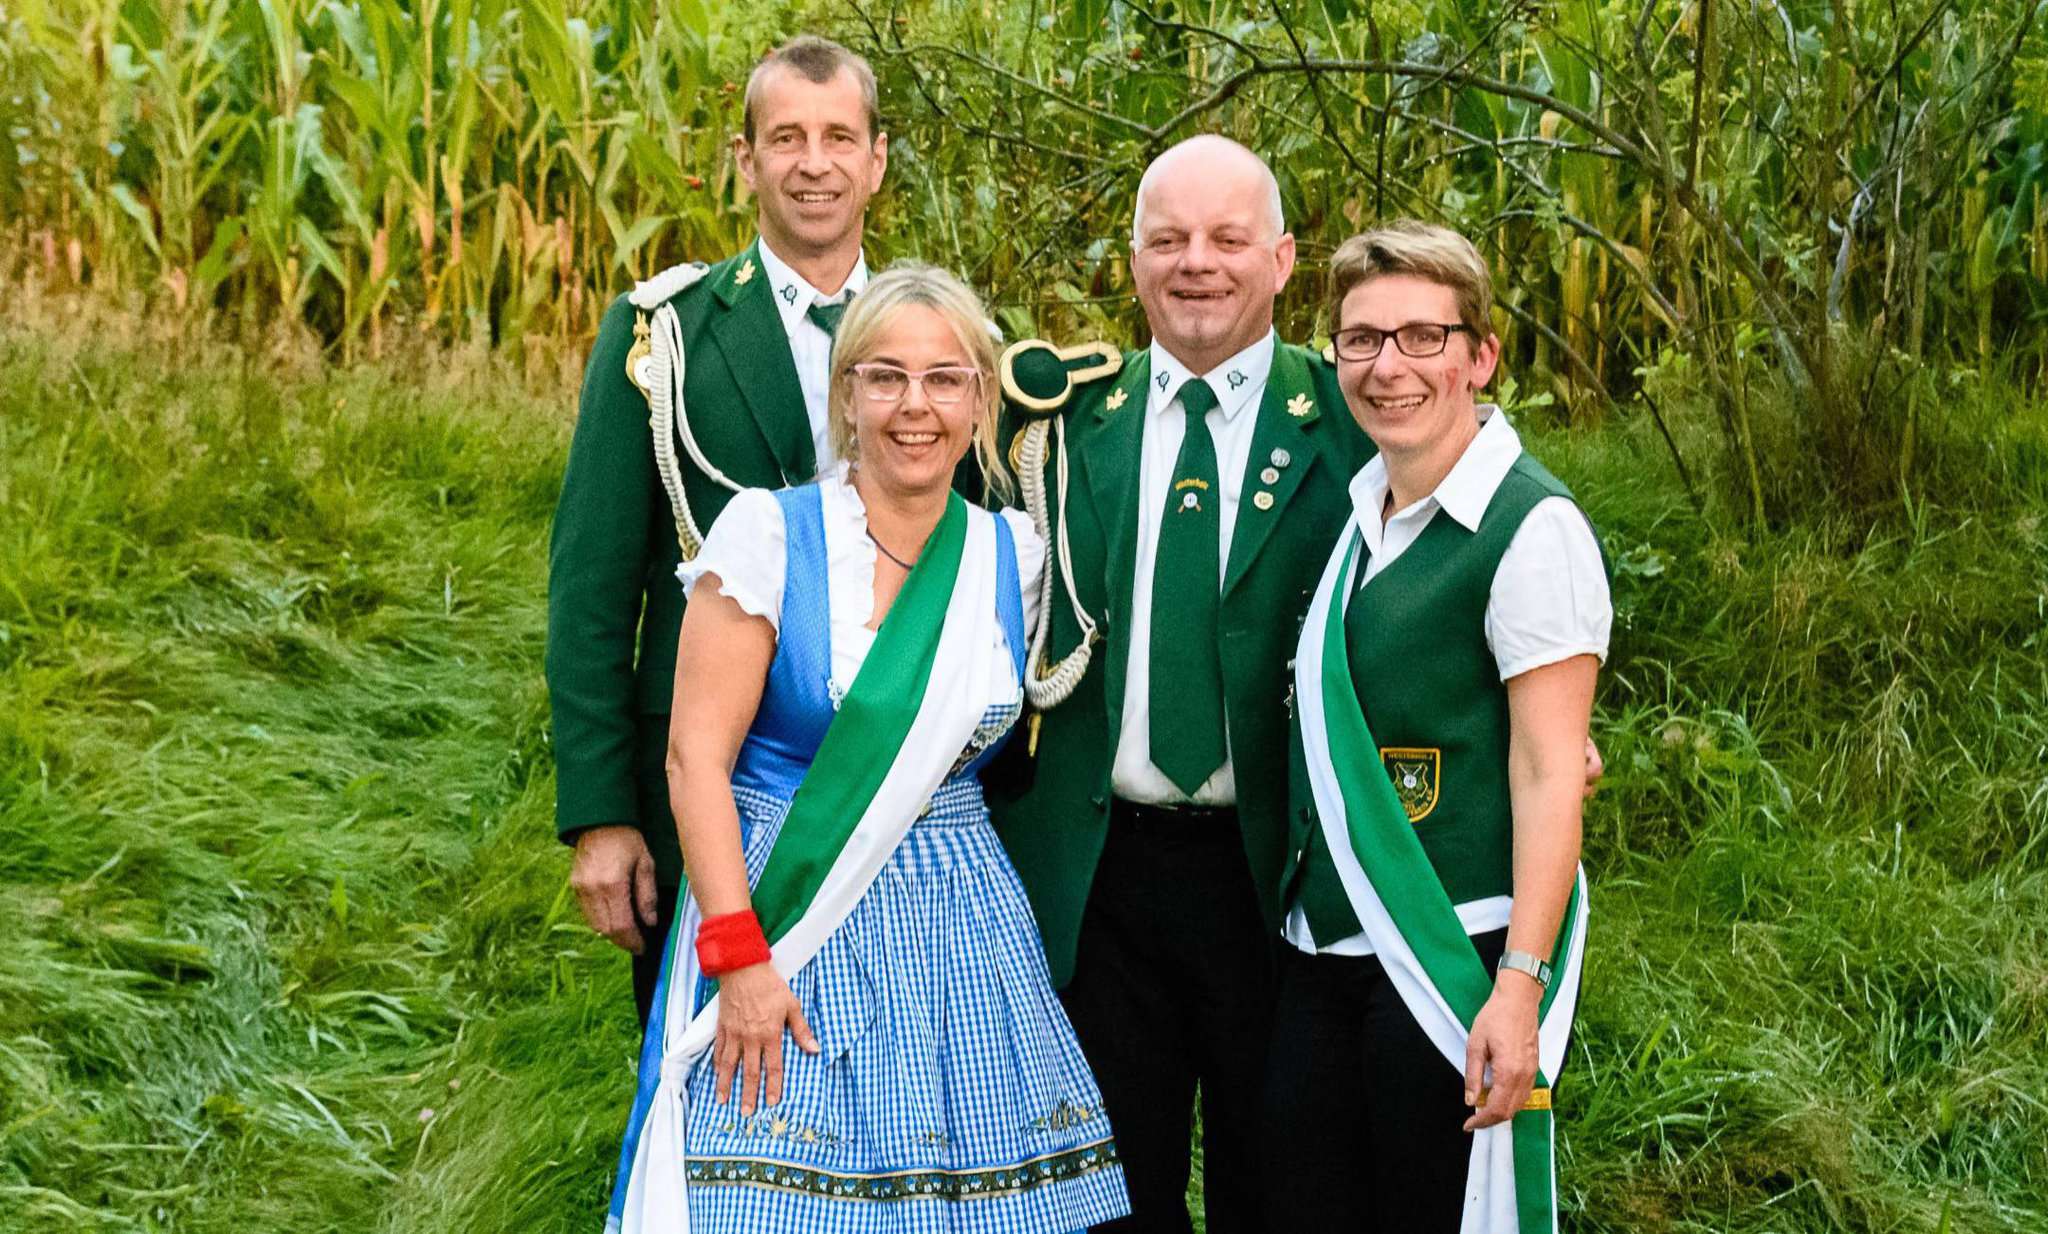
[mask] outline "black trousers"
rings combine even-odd
[[[678,900],[678,888],[672,885],[659,888],[657,920],[653,927],[642,927],[644,947],[641,954],[631,957],[634,994],[640,1026],[644,1032],[649,1019],[668,935],[673,926]]]
[[[1266,1230],[1273,1231],[1343,1231],[1358,1234],[1457,1234],[1472,1140],[1461,1127],[1472,1111],[1463,1103],[1463,1067],[1452,1067],[1417,1024],[1377,958],[1309,955],[1287,946],[1281,953],[1279,991],[1266,1084],[1264,1144]],[[1505,948],[1506,929],[1471,938],[1489,972]]]
[[[1186,1201],[1194,1104],[1200,1092],[1203,1159],[1203,1202],[1209,1234],[1236,1234],[1257,1229],[1261,1191],[1257,1134],[1261,1083],[1270,1024],[1276,943],[1258,911],[1235,810],[1161,810],[1119,802],[1113,805],[1109,833],[1083,915],[1075,973],[1061,997],[1100,1086],[1125,1169],[1133,1212],[1097,1230],[1119,1234],[1185,1234],[1192,1229]]]

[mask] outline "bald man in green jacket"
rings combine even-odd
[[[1372,449],[1348,414],[1328,361],[1274,336],[1274,299],[1292,272],[1294,251],[1271,170],[1249,150],[1219,137],[1197,137],[1160,155],[1141,182],[1133,230],[1133,273],[1154,342],[1124,356],[1022,343],[1005,353],[1005,392],[1013,414],[1057,418],[1063,428],[1067,478],[1046,467],[1048,526],[1064,526],[1064,562],[1047,613],[1047,669],[1089,660],[1070,697],[1027,722],[1024,773],[991,777],[991,811],[1038,916],[1054,981],[1099,1080],[1125,1165],[1133,1212],[1106,1229],[1180,1234],[1192,1228],[1186,1203],[1194,1104],[1201,1091],[1206,1227],[1215,1234],[1254,1229],[1261,1200],[1256,1144],[1287,838],[1286,671],[1302,612],[1349,504],[1345,486]],[[1057,448],[1025,441],[1013,458]]]

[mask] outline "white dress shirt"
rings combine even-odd
[[[1190,799],[1151,761],[1149,737],[1149,677],[1151,608],[1155,556],[1168,493],[1185,434],[1185,417],[1179,406],[1179,393],[1189,379],[1200,375],[1208,381],[1219,403],[1204,416],[1214,442],[1218,467],[1219,525],[1218,590],[1228,561],[1249,452],[1276,345],[1272,332],[1204,374],[1195,374],[1155,341],[1150,348],[1150,382],[1143,429],[1130,635],[1120,730],[1112,772],[1112,790],[1117,797],[1146,804],[1186,804]],[[1203,806],[1232,806],[1237,798],[1226,723],[1226,758],[1191,800]]]
[[[1484,633],[1501,681],[1584,653],[1606,660],[1612,613],[1608,582],[1593,531],[1578,507],[1568,498],[1544,497],[1527,514],[1496,568],[1484,616]],[[1364,572],[1345,587],[1346,599],[1397,560],[1413,544],[1439,511],[1473,532],[1523,448],[1506,414],[1488,403],[1478,407],[1481,429],[1434,492],[1382,521],[1390,485],[1383,457],[1375,456],[1352,480],[1349,491],[1369,554]],[[1467,935],[1501,929],[1509,923],[1510,897],[1497,896],[1456,906]],[[1298,902],[1285,919],[1284,936],[1303,952],[1318,952]],[[1320,948],[1320,953],[1355,956],[1374,953],[1367,935],[1361,933]]]
[[[819,473],[824,475],[837,460],[831,448],[827,402],[832,337],[807,315],[813,304],[839,304],[864,289],[869,277],[864,255],[859,258],[840,292],[829,297],[816,289],[773,252],[764,236],[758,241],[764,275],[784,327],[799,383],[804,397]]]

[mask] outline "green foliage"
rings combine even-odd
[[[234,357],[102,345],[134,324],[97,320],[0,337],[0,885],[0,1230],[592,1230],[600,1221],[632,1078],[631,1006],[624,961],[581,925],[554,839],[541,655],[545,529],[566,442],[565,392],[531,393],[496,363],[454,354],[392,368],[285,376]],[[2048,1223],[2048,963],[2048,527],[2048,426],[2040,410],[1966,388],[1949,394],[1968,440],[1929,446],[1933,458],[1973,445],[1983,475],[1894,530],[1836,519],[1732,538],[1685,501],[1647,420],[1532,434],[1533,448],[1588,501],[1614,560],[1618,627],[1595,730],[1611,770],[1585,824],[1596,920],[1579,1033],[1558,1093],[1566,1228],[1588,1232],[2036,1231]],[[1665,412],[1688,451],[1719,432],[1709,401],[1672,395]]]
[[[1989,367],[2037,392],[2048,370],[2048,25],[2043,0],[1912,0],[1902,5],[1656,0],[1647,4],[1466,0],[995,4],[948,0],[628,5],[590,0],[168,0],[34,0],[0,14],[0,121],[0,271],[41,285],[147,295],[168,313],[253,336],[306,331],[345,357],[383,354],[396,328],[561,355],[581,346],[613,291],[676,260],[727,254],[751,231],[751,209],[726,157],[747,69],[774,40],[803,28],[831,31],[874,60],[892,140],[891,184],[874,206],[874,252],[916,255],[966,271],[1013,335],[1083,332],[1129,342],[1134,332],[1124,240],[1139,169],[1168,142],[1205,129],[1232,134],[1271,159],[1304,259],[1280,314],[1290,337],[1320,332],[1321,262],[1343,236],[1396,213],[1442,219],[1473,235],[1493,265],[1508,369],[1564,417],[1634,408],[1635,371],[1681,353],[1724,426],[1701,447],[1730,461],[1710,470],[1751,524],[1778,522],[1812,508],[1896,515],[1924,496],[1871,462],[1911,448],[1916,425],[1943,409],[1901,388],[1895,368]],[[1829,482],[1790,490],[1769,485],[1757,400],[1802,407],[1806,458]]]
[[[1871,462],[1913,445],[1902,425],[1943,413],[1903,389],[1896,369],[2003,363],[1999,373],[2037,391],[2047,358],[2037,326],[2048,298],[2048,217],[2040,208],[2048,124],[2036,101],[2043,33],[2040,3],[1729,5],[1726,0],[1569,6],[1441,1],[1390,6],[1115,3],[1053,18],[1034,5],[1005,6],[994,16],[954,3],[859,8],[848,37],[881,67],[899,149],[913,149],[927,197],[953,214],[919,241],[981,280],[1021,325],[1035,316],[1118,337],[1128,332],[1129,282],[1119,242],[1140,168],[1168,142],[1204,129],[1225,132],[1268,156],[1304,259],[1282,302],[1282,332],[1305,338],[1323,330],[1320,265],[1339,238],[1395,214],[1440,219],[1471,235],[1492,264],[1507,371],[1576,418],[1633,402],[1636,372],[1676,353],[1690,362],[1691,394],[1714,400],[1724,431],[1703,445],[1731,463],[1711,470],[1754,524],[1817,510],[1895,511],[1916,498],[1909,485]],[[1761,399],[1802,407],[1805,465],[1828,479],[1800,490],[1767,489],[1758,433]]]
[[[109,0],[57,0],[0,13],[0,63],[9,81],[0,197],[7,201],[9,264],[40,279],[147,292],[171,313],[220,316],[248,331],[310,329],[347,355],[382,352],[388,326],[416,319],[444,337],[583,338],[619,284],[652,271],[664,252],[724,251],[748,226],[723,155],[739,114],[733,83],[784,16],[774,5],[713,16],[698,4],[634,6],[471,0],[366,0],[348,5],[286,0],[182,0],[156,7]]]

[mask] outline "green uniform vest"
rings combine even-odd
[[[1569,491],[1525,451],[1509,469],[1474,532],[1439,510],[1409,549],[1351,597],[1345,619],[1347,655],[1361,707],[1380,749],[1381,761],[1452,904],[1512,894],[1512,816],[1508,774],[1509,724],[1507,693],[1485,635],[1485,613],[1497,568],[1524,519],[1539,502],[1551,496],[1571,497]],[[1361,932],[1319,826],[1312,826],[1302,858],[1299,899],[1316,944],[1323,947]]]

